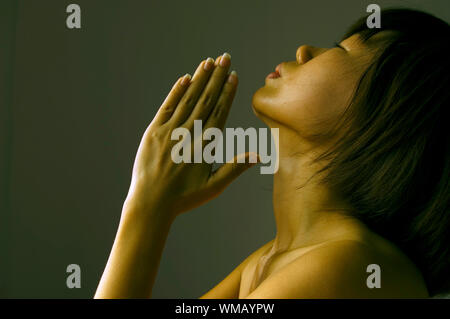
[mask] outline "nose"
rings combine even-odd
[[[319,48],[312,46],[306,45],[302,45],[297,49],[296,56],[297,60],[299,64],[303,64],[307,62],[313,58],[327,51],[327,49],[323,48]]]
[[[308,45],[302,45],[297,49],[296,56],[297,60],[299,64],[303,64],[310,60],[313,56],[312,55],[312,47]]]

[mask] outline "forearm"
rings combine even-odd
[[[94,298],[150,298],[164,247],[173,219],[165,217],[164,212],[159,211],[143,212],[138,208],[131,208],[124,206],[124,210],[112,249],[105,269],[101,279]]]
[[[190,134],[194,133],[194,122],[198,120],[206,123],[206,127],[213,127],[223,129],[227,115],[236,91],[238,80],[235,72],[228,73],[230,62],[230,55],[226,53],[215,61],[209,58],[200,63],[193,77],[187,75],[177,80],[152,121],[144,133],[135,158],[131,184],[111,253],[94,298],[150,298],[164,246],[172,223],[176,216],[193,209],[219,195],[230,182],[255,163],[250,163],[250,158],[256,157],[250,153],[240,154],[216,170],[211,163],[193,164],[189,162],[174,162],[172,155],[180,141],[173,140],[173,131],[181,127]]]

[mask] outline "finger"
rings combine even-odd
[[[220,93],[221,92],[228,73],[228,70],[231,63],[231,56],[227,53],[223,53],[225,54],[220,57],[220,61],[218,65],[214,70],[205,88],[201,94],[189,118],[186,122],[186,127],[192,127],[195,120],[205,120],[216,103]]]
[[[191,77],[189,73],[178,79],[175,83],[167,96],[157,112],[154,118],[153,122],[158,124],[162,124],[168,121],[171,117],[175,110],[177,105],[184,94],[190,83]]]
[[[207,183],[207,187],[212,189],[216,192],[220,192],[226,188],[229,184],[246,170],[254,165],[260,161],[259,157],[256,153],[250,152],[249,152],[235,156],[232,160],[225,163],[211,175]]]
[[[200,63],[195,72],[190,85],[181,99],[178,104],[171,119],[173,122],[174,126],[181,126],[182,123],[184,123],[191,113],[193,109],[211,74],[214,69],[213,58],[208,58]]]
[[[236,93],[238,83],[238,79],[236,71],[232,71],[228,77],[226,82],[216,104],[209,115],[204,127],[206,129],[210,127],[216,127],[220,129],[223,129],[228,115],[234,98]]]
[[[219,56],[215,59],[214,65],[217,66],[220,61],[220,58],[223,56],[221,55]]]

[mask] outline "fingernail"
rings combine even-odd
[[[229,66],[231,59],[231,57],[229,53],[225,52],[221,57],[219,65],[222,67],[226,67]]]
[[[217,66],[219,64],[221,57],[222,56],[220,56],[216,58],[214,65]]]
[[[236,84],[237,80],[237,72],[233,70],[228,77],[227,81],[230,83],[235,84]]]
[[[208,71],[212,68],[214,64],[214,60],[210,57],[208,57],[205,62],[204,65],[204,70]]]
[[[188,85],[191,79],[191,75],[188,73],[186,73],[183,77],[180,83],[183,86],[187,85],[187,83]]]

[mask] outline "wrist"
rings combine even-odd
[[[133,199],[127,198],[123,205],[121,219],[121,223],[134,223],[142,225],[155,224],[155,223],[162,224],[166,224],[171,225],[175,218],[175,215],[171,213],[170,209],[164,206],[156,204],[151,204],[147,202],[140,201]]]
[[[156,210],[144,211],[134,208],[127,207],[123,210],[115,240],[115,245],[122,250],[130,251],[139,251],[139,254],[144,254],[155,249],[155,245],[160,245],[167,237],[174,219],[171,218]]]

